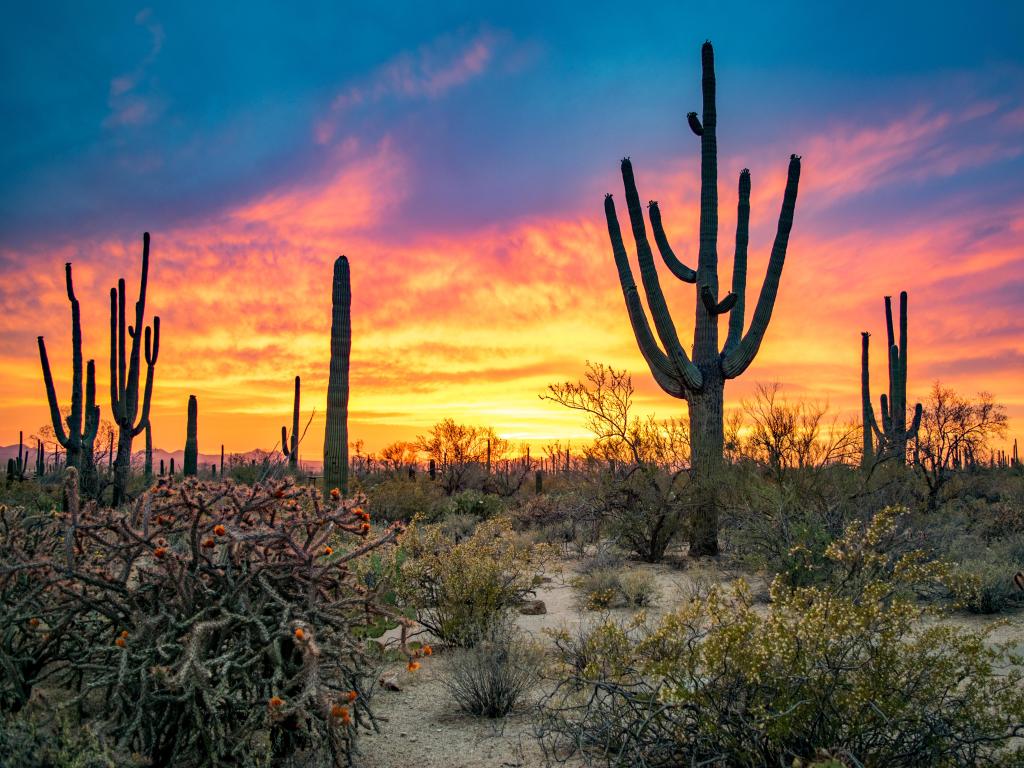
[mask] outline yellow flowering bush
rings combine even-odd
[[[402,547],[407,557],[402,569],[399,591],[405,603],[417,607],[417,621],[443,641],[460,645],[469,645],[496,619],[504,615],[535,590],[550,559],[550,551],[543,545],[535,545],[514,533],[511,523],[504,517],[481,522],[470,537],[457,541],[446,535],[441,526],[421,526],[415,523],[409,527]]]
[[[1024,734],[1024,678],[1021,659],[1005,647],[992,644],[987,631],[968,631],[932,622],[922,627],[916,592],[948,576],[948,568],[911,549],[899,555],[888,554],[900,508],[887,508],[865,526],[853,526],[827,549],[832,578],[820,586],[790,588],[776,578],[767,612],[756,607],[744,583],[728,591],[717,589],[669,614],[655,627],[600,625],[593,632],[619,656],[613,661],[590,660],[582,670],[573,654],[564,655],[567,680],[547,700],[543,728],[547,748],[559,756],[580,751],[592,761],[615,765],[805,765],[826,753],[858,766],[964,766],[1024,760],[1012,737]]]

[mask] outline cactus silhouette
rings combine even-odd
[[[153,468],[152,439],[152,433],[151,424],[147,421],[145,429],[145,459],[144,472],[147,479],[152,478]]]
[[[791,155],[776,235],[767,271],[749,329],[744,333],[747,251],[750,209],[750,174],[746,168],[740,173],[736,241],[731,293],[720,300],[717,262],[718,214],[716,79],[712,44],[706,41],[702,48],[703,120],[695,112],[687,115],[691,130],[701,139],[700,231],[697,270],[687,267],[674,253],[664,232],[659,205],[653,201],[648,205],[652,232],[664,262],[675,277],[696,287],[696,319],[691,360],[681,343],[663,294],[649,243],[631,161],[625,157],[621,165],[627,208],[637,252],[641,279],[657,335],[653,334],[635,284],[611,194],[605,197],[605,211],[615,262],[629,317],[639,347],[657,383],[667,394],[687,401],[690,421],[692,475],[700,490],[690,532],[690,553],[697,556],[717,553],[718,507],[717,494],[724,457],[723,400],[725,380],[740,376],[753,361],[768,327],[779,285],[794,215],[801,165],[799,156]],[[718,343],[718,316],[730,312],[727,339],[721,350]]]
[[[198,456],[197,425],[198,417],[196,396],[190,394],[187,409],[187,428],[183,462],[183,474],[187,476],[194,476],[198,474]]]
[[[294,394],[291,439],[289,444],[287,428],[282,425],[281,440],[281,449],[283,454],[288,460],[289,466],[296,469],[298,465],[298,449],[299,439],[298,435],[299,423],[300,397],[300,377],[295,375],[294,384]]]
[[[343,495],[347,492],[348,470],[348,436],[347,423],[349,392],[349,362],[351,346],[351,295],[349,265],[347,258],[343,254],[335,261],[332,288],[332,321],[330,347],[331,351],[327,403],[325,440],[323,457],[324,487],[327,492],[337,487]]]
[[[111,408],[114,420],[118,427],[118,443],[114,474],[113,503],[115,507],[124,500],[130,472],[131,451],[133,439],[141,434],[149,420],[154,371],[159,349],[160,317],[154,317],[152,327],[143,328],[149,264],[150,236],[148,232],[143,234],[143,249],[139,297],[135,305],[135,323],[127,326],[127,336],[132,339],[129,352],[126,334],[126,296],[125,279],[119,279],[117,288],[110,291],[111,308],[110,337],[110,372]],[[147,366],[145,385],[140,405],[140,379],[142,351],[139,344],[144,334],[145,362]]]
[[[72,376],[71,409],[65,421],[61,415],[43,336],[37,337],[40,359],[51,419],[57,442],[65,449],[67,466],[73,466],[85,475],[89,475],[87,463],[91,466],[93,447],[100,420],[100,410],[95,401],[95,364],[93,360],[88,361],[85,371],[85,398],[83,407],[83,362],[80,305],[74,291],[71,263],[65,263],[66,290],[71,305],[72,321]]]
[[[913,421],[908,429],[906,421],[907,398],[906,393],[908,358],[907,323],[908,294],[904,290],[900,293],[899,344],[895,342],[891,297],[885,296],[885,306],[887,326],[889,395],[882,394],[880,398],[880,414],[882,418],[882,429],[878,425],[871,402],[869,368],[869,333],[862,332],[862,365],[861,380],[862,394],[863,466],[870,466],[876,458],[895,457],[905,463],[908,442],[916,436],[922,416],[921,403],[915,404]]]

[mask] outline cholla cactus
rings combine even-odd
[[[325,502],[315,490],[285,482],[251,487],[189,480],[174,486],[161,483],[121,510],[71,503],[43,546],[7,552],[0,575],[8,579],[27,572],[39,606],[24,600],[4,604],[4,617],[40,640],[74,624],[78,644],[67,646],[48,684],[78,689],[70,704],[88,700],[99,708],[95,718],[107,737],[156,766],[239,763],[263,733],[270,733],[274,764],[300,750],[325,749],[337,767],[350,761],[359,727],[376,727],[367,697],[373,683],[365,639],[401,627],[401,649],[412,658],[417,652],[404,642],[412,621],[396,614],[357,575],[362,558],[393,545],[403,529],[398,525],[374,533],[358,501],[330,494]],[[4,668],[10,660],[6,648],[0,647]]]

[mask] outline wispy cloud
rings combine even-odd
[[[346,87],[334,96],[325,115],[315,122],[314,135],[318,144],[327,144],[332,140],[345,113],[352,108],[371,105],[387,99],[399,99],[436,98],[484,73],[492,63],[499,37],[491,31],[482,31],[469,38],[447,35],[437,39],[413,52],[402,53],[382,65],[367,77]]]
[[[162,24],[155,20],[152,9],[147,8],[139,12],[135,18],[136,25],[144,27],[150,36],[150,49],[143,59],[131,70],[113,78],[110,83],[108,101],[110,113],[104,122],[104,126],[111,127],[144,125],[157,119],[163,108],[163,101],[146,87],[149,68],[156,60],[163,46],[165,33]]]

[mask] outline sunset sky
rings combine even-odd
[[[852,419],[859,411],[860,331],[873,332],[873,394],[884,391],[884,295],[910,291],[909,398],[919,401],[937,378],[966,395],[988,389],[1008,408],[1012,436],[1024,437],[1024,10],[1020,3],[704,3],[515,3],[370,3],[217,3],[20,4],[6,10],[0,41],[0,446],[36,432],[48,419],[35,338],[45,335],[62,405],[70,404],[70,311],[63,284],[63,263],[73,262],[88,357],[96,358],[104,417],[108,419],[109,289],[123,275],[136,298],[142,231],[153,233],[148,316],[161,316],[162,332],[152,418],[157,447],[182,448],[188,394],[198,396],[200,451],[272,449],[290,418],[293,376],[303,378],[303,418],[317,411],[301,453],[320,458],[329,351],[331,264],[343,252],[351,261],[353,304],[350,435],[372,449],[419,434],[444,417],[492,427],[514,441],[585,440],[581,418],[537,397],[548,383],[579,378],[588,359],[631,370],[641,411],[676,417],[686,408],[654,385],[631,334],[601,209],[605,191],[622,198],[619,159],[631,155],[643,200],[657,199],[677,254],[696,262],[700,143],[686,127],[685,113],[700,109],[700,44],[709,37],[715,45],[719,95],[720,277],[730,280],[738,170],[749,166],[753,183],[748,303],[756,299],[773,239],[789,154],[804,156],[795,223],[773,321],[755,364],[726,388],[727,407],[736,406],[760,382],[780,381],[791,396],[826,401]],[[661,271],[673,314],[686,344],[692,335],[694,290]]]

